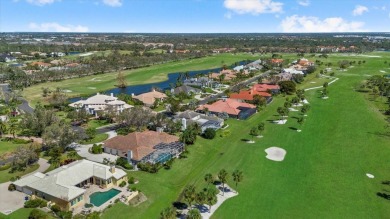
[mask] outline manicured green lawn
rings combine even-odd
[[[18,146],[22,146],[24,144],[16,144],[10,141],[0,141],[0,157],[5,154],[8,153],[9,153],[16,149]]]
[[[202,58],[167,63],[144,68],[125,71],[123,72],[126,78],[128,85],[143,84],[167,80],[167,73],[181,72],[195,70],[203,70],[205,69],[221,67],[223,63],[228,65],[240,61],[248,59],[255,59],[259,56],[244,53],[235,55],[225,53],[227,54],[220,54]],[[58,87],[63,89],[73,91],[67,95],[71,96],[90,95],[100,91],[105,91],[115,87],[117,73],[105,73],[107,74],[89,76],[80,78],[70,79],[58,82],[51,82],[34,85],[23,90],[22,94],[33,106],[39,101],[43,103],[42,90],[43,87],[49,87],[54,88]]]
[[[96,128],[94,129],[110,124],[106,121],[108,120],[100,120],[93,119],[89,120],[87,124],[87,128]]]
[[[33,209],[34,208],[23,208],[14,212],[9,215],[5,215],[0,213],[0,219],[27,219],[30,213]],[[49,219],[54,218],[51,214],[47,214],[48,216],[47,218]]]
[[[105,133],[101,133],[103,134],[97,134],[94,138],[90,140],[80,142],[83,144],[93,144],[101,142],[107,139],[109,135]]]
[[[106,211],[102,218],[157,218],[160,211],[176,200],[184,187],[190,184],[196,184],[198,191],[204,187],[203,176],[207,173],[215,174],[224,167],[229,173],[236,169],[242,170],[245,178],[238,188],[239,195],[227,201],[218,209],[212,218],[252,218],[256,217],[273,218],[386,218],[390,213],[390,202],[375,195],[387,188],[381,182],[390,179],[388,159],[390,155],[389,144],[389,137],[382,137],[385,124],[384,117],[365,95],[354,90],[368,75],[379,74],[379,70],[384,68],[383,59],[356,56],[352,57],[331,55],[326,61],[336,63],[341,59],[356,60],[364,60],[368,62],[344,72],[335,71],[340,80],[329,86],[329,99],[325,100],[321,99],[318,90],[307,91],[306,95],[311,107],[301,133],[296,132],[297,124],[295,118],[299,113],[290,113],[287,124],[283,125],[272,124],[269,120],[277,119],[276,107],[283,105],[284,97],[280,96],[264,111],[255,115],[246,121],[229,120],[231,135],[225,138],[217,137],[213,140],[198,139],[197,143],[189,148],[189,158],[176,161],[171,170],[162,170],[157,174],[139,172],[129,173],[141,182],[135,186],[148,196],[148,201],[137,207],[130,207],[119,203]],[[287,154],[284,162],[276,162],[266,159],[264,150],[272,145],[286,149]],[[263,139],[255,139],[256,144],[247,144],[241,139],[249,139],[249,129],[260,122],[266,122],[266,128]],[[302,83],[301,87],[322,86],[319,82],[308,86]],[[370,180],[365,173],[371,173],[376,177]],[[389,58],[390,54],[378,53]],[[234,185],[230,176],[229,185]]]
[[[1,171],[0,172],[0,183],[1,183],[5,182],[10,181],[11,177],[13,177],[22,176],[32,172],[38,169],[39,168],[39,164],[34,164],[25,169],[25,171],[17,171],[13,173],[9,173],[9,169]]]

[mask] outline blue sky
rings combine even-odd
[[[249,32],[254,33],[277,32],[358,32],[363,31],[390,32],[390,0],[385,0],[0,0],[0,32],[28,31],[35,32],[45,31],[56,32],[128,32],[151,33],[214,33],[218,32],[241,33]]]

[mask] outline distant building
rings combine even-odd
[[[164,163],[174,157],[177,157],[180,153],[184,151],[184,143],[179,141],[179,137],[162,132],[150,131],[145,131],[143,132],[132,132],[125,136],[119,135],[103,142],[104,148],[104,152],[107,153],[120,156],[120,157],[127,158],[128,162],[134,165],[140,162],[143,163]]]
[[[246,119],[248,118],[255,113],[256,113],[256,106],[252,104],[242,102],[229,98],[228,99],[220,100],[211,104],[208,104],[202,105],[196,110],[203,111],[207,111],[213,114],[219,115],[217,114],[221,113],[227,113],[230,117],[240,119]]]
[[[174,88],[175,89],[171,89],[171,93],[174,95],[177,95],[181,93],[184,93],[188,95],[201,93],[203,91],[200,89],[196,88],[186,85],[182,85],[182,86]]]
[[[15,57],[8,54],[0,54],[0,62],[13,62],[17,60]]]
[[[87,111],[89,114],[93,114],[97,116],[99,112],[104,111],[109,107],[112,107],[117,113],[121,112],[126,109],[134,107],[120,100],[116,97],[115,98],[112,92],[110,96],[97,93],[96,95],[89,98],[85,100],[80,100],[76,102],[69,104],[69,106],[79,109],[83,109]]]
[[[196,123],[201,127],[202,132],[204,132],[207,128],[211,128],[215,130],[217,130],[221,128],[224,124],[224,120],[214,115],[215,116],[209,116],[199,113],[192,111],[188,110],[186,111],[181,113],[175,116],[175,121],[180,121],[182,125],[182,130],[184,130],[190,125]]]
[[[133,98],[138,100],[144,103],[145,106],[152,106],[154,103],[156,99],[161,101],[168,97],[167,96],[167,95],[163,93],[157,91],[153,89],[151,92],[144,93],[139,95],[132,95]]]

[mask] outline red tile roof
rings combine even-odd
[[[206,108],[210,111],[220,113],[225,112],[231,115],[237,115],[242,111],[238,108],[242,107],[249,108],[256,108],[256,106],[251,104],[245,103],[240,102],[236,100],[228,98],[229,99],[224,100],[220,100],[212,104],[206,104],[199,107],[198,110],[202,110]]]
[[[125,136],[117,136],[111,139],[104,141],[104,145],[105,147],[119,150],[125,153],[129,150],[132,150],[133,159],[138,161],[149,154],[155,151],[153,147],[161,143],[171,143],[179,141],[179,137],[165,133],[161,133],[154,131],[145,131],[143,132],[134,132],[129,134]]]
[[[282,59],[271,59],[271,62],[274,63],[283,63],[284,60]]]
[[[239,93],[234,93],[230,95],[230,98],[235,99],[250,101],[252,101],[254,96],[257,95],[259,95],[265,97],[269,97],[273,96],[269,93],[267,92],[270,90],[277,90],[281,88],[277,85],[261,84],[255,84],[251,89],[247,90],[240,91]]]
[[[254,90],[258,91],[267,92],[269,90],[278,90],[280,89],[279,85],[263,84],[255,84],[253,87]]]

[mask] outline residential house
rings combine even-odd
[[[246,103],[241,102],[237,100],[229,98],[221,100],[220,100],[210,104],[201,105],[201,106],[197,108],[197,111],[203,111],[203,112],[207,111],[213,114],[227,113],[230,117],[240,119],[245,119],[256,113],[256,106],[252,104]]]
[[[219,86],[219,83],[215,81],[211,78],[205,77],[202,77],[198,78],[193,78],[185,79],[183,82],[184,85],[192,86],[205,87],[211,87],[215,88]]]
[[[171,89],[171,93],[174,95],[177,95],[181,93],[184,93],[188,95],[201,93],[203,91],[200,89],[196,88],[186,85],[182,85],[182,86],[174,88],[175,89]]]
[[[15,57],[8,54],[0,54],[0,62],[13,62],[17,60]]]
[[[151,92],[144,93],[139,95],[136,95],[132,94],[132,96],[133,98],[138,100],[144,103],[145,106],[152,106],[156,100],[158,100],[162,101],[167,98],[167,95],[164,93],[159,92],[153,89]]]
[[[41,62],[37,61],[39,62],[32,62],[31,65],[33,66],[37,66],[42,69],[45,69],[50,67],[52,65],[49,63]]]
[[[82,207],[86,203],[87,197],[86,191],[88,190],[87,185],[97,185],[103,188],[110,188],[118,185],[122,182],[127,182],[127,173],[120,169],[116,169],[115,166],[109,166],[87,160],[79,160],[66,165],[62,166],[47,173],[38,172],[20,179],[13,183],[18,191],[25,193],[34,197],[38,197],[56,204],[61,207],[62,210],[72,210],[78,207]]]
[[[122,157],[127,158],[128,162],[134,165],[138,163],[164,163],[174,157],[177,157],[184,149],[184,143],[179,141],[179,137],[162,132],[150,131],[146,131],[142,132],[132,132],[125,136],[117,136],[103,142],[104,152]]]
[[[120,100],[111,93],[111,95],[106,95],[98,93],[97,94],[85,100],[80,100],[73,103],[69,104],[69,106],[79,109],[83,109],[87,111],[89,114],[93,114],[97,116],[98,116],[99,112],[105,111],[108,107],[110,107],[118,113],[121,112],[126,109],[133,107],[125,102]]]
[[[214,115],[210,115],[210,116],[199,113],[189,110],[187,110],[175,116],[174,119],[176,121],[180,121],[182,124],[182,130],[184,130],[190,125],[196,123],[201,127],[202,132],[204,132],[207,128],[211,128],[215,130],[217,130],[221,128],[224,124],[224,120]]]
[[[266,98],[267,99],[267,103],[270,103],[272,100],[272,94],[274,94],[279,93],[280,89],[281,88],[277,85],[263,84],[254,84],[253,87],[247,90],[243,90],[238,93],[232,93],[230,96],[231,99],[234,99],[240,101],[253,101],[255,95],[258,95]]]
[[[292,75],[297,74],[304,75],[304,72],[299,70],[297,70],[293,68],[285,68],[284,70],[283,68],[283,73],[287,73]]]

